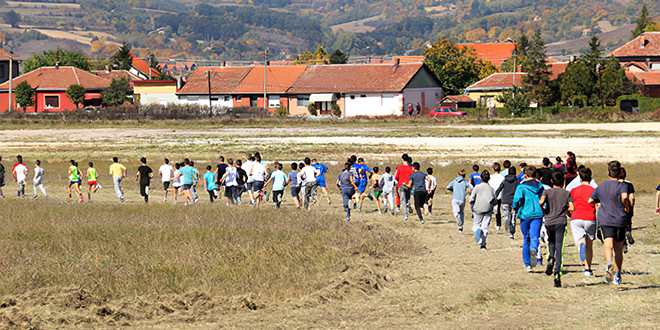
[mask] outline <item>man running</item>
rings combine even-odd
[[[452,191],[453,195],[452,202],[452,211],[458,225],[458,231],[461,232],[463,231],[464,219],[464,211],[466,200],[466,196],[473,188],[469,181],[465,180],[466,173],[463,169],[458,172],[458,176],[447,186],[447,190]]]
[[[70,162],[70,166],[68,171],[69,177],[69,202],[72,198],[71,189],[73,189],[79,197],[79,201],[82,202],[83,198],[82,194],[80,190],[80,184],[81,180],[80,176],[80,172],[77,166],[77,163],[72,159]]]
[[[331,202],[330,197],[327,191],[326,186],[325,174],[328,170],[328,168],[325,164],[319,163],[316,159],[312,159],[312,166],[319,172],[319,176],[317,176],[316,180],[316,184],[320,189],[325,196],[327,201],[330,206]]]
[[[304,160],[305,167],[301,171],[301,178],[303,179],[302,183],[304,188],[303,205],[308,211],[311,210],[309,203],[311,198],[313,185],[317,184],[316,183],[316,178],[318,174],[317,170],[311,165],[311,160],[308,156]]]
[[[492,190],[497,191],[504,180],[504,176],[500,174],[501,168],[500,163],[496,162],[492,164],[493,172],[490,176],[489,185],[494,189]],[[501,214],[500,210],[501,206],[501,197],[502,199],[501,193],[496,196],[496,200],[493,209],[493,215],[495,215],[496,225],[496,229],[499,231],[501,228]]]
[[[13,170],[14,179],[18,186],[18,198],[25,197],[25,190],[26,180],[28,172],[28,168],[23,162],[22,156],[18,155],[17,158],[17,162],[14,166],[12,172]]]
[[[42,193],[43,197],[47,197],[46,191],[43,183],[44,169],[40,167],[41,163],[41,161],[40,160],[36,160],[35,165],[33,181],[34,198],[37,198],[37,187],[39,187]]]
[[[86,170],[88,189],[88,201],[91,201],[91,194],[96,192],[98,188],[98,175],[97,171],[94,167],[94,166],[93,162],[89,162],[88,165],[89,167],[87,171]]]
[[[229,166],[225,163],[225,159],[224,156],[220,156],[218,160],[218,164],[216,165],[215,174],[217,182],[217,187],[218,195],[222,194],[221,193],[221,188],[223,187],[222,178],[224,176],[226,169]]]
[[[255,161],[252,166],[250,172],[248,172],[248,177],[252,178],[253,182],[252,183],[253,190],[250,192],[253,206],[258,207],[262,198],[264,186],[266,172],[266,168],[260,161]]]
[[[163,184],[164,189],[164,193],[163,202],[167,202],[167,197],[168,193],[171,183],[174,171],[173,167],[169,164],[170,162],[168,158],[164,158],[163,165],[160,166],[159,171],[159,175],[161,176],[161,180]]]
[[[191,192],[191,187],[197,183],[195,179],[194,171],[188,158],[184,159],[184,166],[179,169],[179,173],[177,179],[182,177],[182,190],[186,197],[184,205],[188,205],[192,204],[194,200],[193,196]]]
[[[410,188],[408,185],[410,177],[413,173],[413,167],[409,163],[410,158],[407,154],[403,154],[401,160],[402,158],[402,164],[397,167],[394,178],[397,183],[397,200],[398,210],[403,209],[404,220],[408,220],[408,214],[411,210],[410,209]]]
[[[431,174],[433,174],[433,170],[432,166],[427,168],[427,173],[429,180],[426,181],[426,189],[428,192],[427,198],[426,202],[425,202],[428,208],[428,215],[432,215],[433,198],[437,187],[437,179]]]
[[[426,187],[427,186],[426,182],[430,180],[427,174],[420,171],[420,164],[416,161],[413,165],[414,172],[410,175],[409,180],[407,184],[408,188],[414,189],[414,199],[415,209],[419,220],[421,224],[424,224],[425,222],[423,218],[423,206],[426,201],[428,194]]]
[[[147,160],[144,156],[140,159],[141,165],[137,170],[135,182],[139,182],[140,191],[140,195],[144,197],[145,203],[148,203],[148,197],[150,181],[153,176],[153,172],[151,168],[147,164]]]
[[[233,161],[232,157],[227,160],[228,165],[225,169],[225,173],[221,179],[221,181],[225,186],[226,206],[237,204],[238,194],[238,189],[237,191],[239,185],[237,180],[238,178],[238,172],[236,167],[234,167]]]
[[[119,163],[118,157],[113,157],[113,164],[109,168],[109,173],[113,178],[113,182],[116,194],[120,201],[125,202],[123,192],[121,186],[121,182],[126,176],[127,171],[126,167]]]
[[[268,185],[272,180],[273,184],[272,189],[273,197],[273,201],[278,209],[280,208],[285,187],[289,182],[289,178],[286,173],[282,171],[283,167],[281,163],[276,162],[274,166],[276,166],[269,179],[264,185],[264,187]]]
[[[0,197],[5,198],[5,197],[2,191],[2,188],[5,184],[4,180],[5,174],[5,169],[4,165],[0,162]],[[1,162],[2,158],[0,155],[0,160]]]

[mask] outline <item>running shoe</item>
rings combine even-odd
[[[612,260],[608,260],[605,275],[606,280],[608,283],[612,282],[614,275],[614,264]]]
[[[404,220],[408,220],[408,216],[406,214],[404,217]]]
[[[622,250],[623,253],[626,254],[628,253],[628,246],[629,245],[625,244],[625,240],[624,243]]]
[[[350,217],[347,217],[346,216],[345,221],[349,222],[350,221]]]
[[[395,214],[395,211],[393,210],[392,209],[391,213],[394,217]]]
[[[461,232],[463,231],[463,227],[458,227],[458,231]]]
[[[585,270],[587,269],[583,270],[584,275],[587,277],[593,276],[593,271],[591,270]]]
[[[482,232],[481,228],[478,228],[475,232],[475,240],[478,244],[481,240],[482,234]]]
[[[532,266],[531,265],[527,265],[526,267],[526,271],[528,272],[532,272],[533,270]]]
[[[357,209],[359,211],[361,211],[361,206],[358,206]]]
[[[501,226],[496,226],[496,230],[498,230],[498,232],[501,228]]]
[[[509,221],[505,221],[504,223],[505,227],[505,230],[508,231],[510,230],[510,226]]]
[[[509,238],[513,240],[514,239],[515,239],[513,234],[510,234]]]
[[[422,219],[421,221],[420,219],[420,223],[423,224],[426,222]]]
[[[370,195],[372,194],[368,194],[367,197],[368,198],[372,201],[374,201],[374,198]]]
[[[561,276],[558,274],[556,274],[554,278],[554,287],[558,288],[562,287],[561,280]]]
[[[580,243],[579,250],[579,257],[582,262],[584,262],[586,260],[586,256],[585,243]]]
[[[552,258],[550,258],[546,267],[545,273],[548,277],[549,276],[553,274],[554,264],[554,259]]]
[[[536,266],[537,264],[537,257],[536,259],[537,250],[535,249],[530,249],[530,265],[532,268]]]
[[[627,231],[625,236],[626,236],[627,241],[629,245],[634,245],[635,240],[634,239],[632,236],[632,232],[631,231]]]
[[[480,249],[485,251],[486,250],[487,250],[485,243],[484,245],[481,245]]]
[[[617,285],[621,285],[622,281],[621,275],[620,272],[617,272],[614,277],[614,284]]]

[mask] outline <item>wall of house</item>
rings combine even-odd
[[[177,102],[181,104],[195,104],[204,106],[208,106],[209,102],[208,95],[176,95]],[[211,102],[214,107],[218,106],[221,107],[233,107],[234,105],[233,98],[225,95],[212,95],[212,102]]]
[[[479,104],[479,101],[482,97],[486,99],[493,97],[495,101],[495,106],[498,107],[502,107],[505,105],[497,101],[497,97],[504,92],[502,91],[491,91],[489,92],[470,92],[467,96]]]
[[[418,101],[422,108],[422,113],[429,113],[429,111],[438,105],[443,96],[443,92],[442,88],[438,87],[429,87],[425,88],[405,88],[403,92],[404,108],[409,104],[415,105]]]
[[[0,84],[5,82],[9,80],[9,62],[8,60],[6,61],[0,61]],[[19,66],[19,62],[15,61],[12,61],[12,75],[14,78],[19,76],[20,75]]]
[[[179,103],[179,100],[176,94],[176,83],[171,84],[155,85],[146,85],[142,86],[138,84],[134,84],[134,94],[139,101],[139,103],[144,105],[151,104],[158,104]],[[208,105],[208,97],[206,100]]]
[[[403,94],[401,93],[380,94],[370,93],[365,94],[345,94],[345,109],[344,116],[347,118],[359,116],[366,116],[370,117],[394,115],[401,115],[403,110]]]
[[[64,91],[56,92],[46,92],[36,91],[35,98],[35,106],[27,108],[25,112],[35,112],[35,107],[36,105],[36,112],[57,112],[70,110],[74,110],[77,108],[66,95]],[[6,91],[0,93],[0,113],[8,110],[8,92]],[[46,96],[55,96],[59,98],[59,107],[45,107],[45,100]],[[12,93],[13,106],[14,110],[24,110],[19,108],[15,101],[15,93]]]
[[[643,95],[649,97],[656,98],[660,98],[660,86],[653,86],[645,85],[643,91]]]

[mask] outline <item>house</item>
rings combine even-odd
[[[153,79],[159,77],[160,71],[155,68],[151,68],[149,64],[145,61],[139,58],[132,54],[131,55],[132,63],[131,67],[129,71],[140,79]]]
[[[234,67],[220,66],[218,67],[199,67],[188,79],[185,85],[176,94],[180,103],[187,104],[191,104],[208,105],[224,107],[234,107],[232,92],[247,75],[251,71],[252,67]],[[238,97],[238,102],[243,102],[242,97]],[[206,73],[212,71],[209,78]]]
[[[273,113],[278,107],[283,106],[290,109],[290,100],[288,91],[306,70],[309,67],[305,65],[289,65],[287,66],[269,66],[266,75],[266,89],[268,100],[268,109]],[[233,91],[234,103],[234,107],[243,106],[252,106],[264,108],[264,66],[253,66],[250,71],[246,76],[236,87]]]
[[[644,71],[634,71],[626,71],[626,76],[632,81],[636,84],[641,85],[642,95],[655,98],[660,98],[660,70],[654,70],[646,72]]]
[[[133,88],[133,81],[140,80],[142,79],[128,70],[110,70],[107,66],[105,70],[97,70],[91,71],[100,77],[109,80],[125,78],[129,80],[131,88]]]
[[[567,67],[569,63],[570,62],[552,62],[554,63],[549,63],[550,67],[549,69],[550,73],[550,79],[552,80],[556,80],[561,78]]]
[[[446,96],[441,100],[440,105],[447,106],[455,108],[476,108],[477,102],[469,97],[465,95],[450,95]]]
[[[27,112],[62,111],[75,109],[76,107],[66,95],[66,91],[69,86],[76,84],[82,85],[87,91],[84,100],[84,106],[90,105],[97,106],[101,105],[102,97],[101,92],[110,86],[111,81],[86,71],[73,67],[68,66],[60,67],[43,67],[14,78],[12,84],[12,89],[15,91],[16,86],[25,80],[35,91],[35,105],[27,108]],[[8,88],[9,83],[8,81],[0,85],[0,111],[6,111],[8,108]],[[19,107],[15,102],[15,93],[12,93],[14,106]]]
[[[197,67],[198,65],[194,62],[178,62],[173,66],[173,70],[175,70],[183,72],[194,71]]]
[[[3,83],[9,80],[9,71],[10,53],[0,49],[0,83]],[[20,73],[19,66],[21,61],[19,57],[13,56],[12,65],[12,78],[18,77]]]
[[[133,95],[137,104],[145,105],[154,104],[158,104],[165,105],[171,103],[179,103],[176,93],[177,91],[177,80],[135,80],[131,82],[133,86]]]
[[[526,74],[527,73],[495,73],[465,88],[465,95],[471,99],[478,103],[486,104],[487,100],[493,98],[495,101],[495,106],[498,107],[504,106],[501,103],[497,102],[497,97],[505,91],[513,88],[514,84],[518,87],[522,86],[522,81]]]
[[[494,65],[499,68],[511,57],[514,52],[516,47],[516,43],[505,42],[507,43],[461,43],[457,44],[459,50],[465,47],[474,52],[477,57],[485,61],[490,61]]]
[[[611,54],[618,59],[620,63],[634,62],[645,63],[647,69],[660,69],[660,32],[646,32],[613,51]]]

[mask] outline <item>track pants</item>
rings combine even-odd
[[[543,223],[542,218],[535,218],[533,219],[521,219],[520,225],[523,236],[523,241],[522,258],[525,265],[528,266],[530,265],[530,250],[534,248],[537,252],[539,248],[539,239],[541,227]]]
[[[464,215],[465,201],[457,200],[456,199],[452,199],[452,211],[455,218],[458,224],[458,228],[462,228],[464,223]]]
[[[404,185],[402,185],[402,186],[398,188],[398,194],[401,206],[400,207],[404,214],[404,218],[408,219],[408,208],[410,204],[410,189]]]
[[[350,215],[351,209],[349,203],[351,201],[352,197],[355,193],[355,192],[354,188],[350,187],[352,188],[345,188],[341,189],[342,199],[344,208],[346,212],[346,218],[350,220]]]
[[[563,224],[561,225],[546,225],[546,229],[548,236],[548,243],[547,260],[554,259],[555,263],[555,267],[554,272],[555,275],[559,274],[560,276],[563,266],[563,252],[565,244],[565,240],[567,231],[567,224]]]
[[[419,221],[423,220],[423,207],[427,199],[427,192],[425,191],[415,191],[414,196],[414,200],[415,208]]]
[[[508,222],[509,226],[509,231],[511,235],[515,235],[515,228],[516,224],[515,211],[512,206],[511,204],[504,204],[504,202],[501,206],[502,214],[502,219],[505,224]]]

